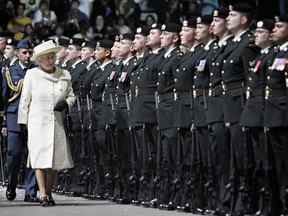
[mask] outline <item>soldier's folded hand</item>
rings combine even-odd
[[[66,109],[68,108],[68,104],[67,104],[66,100],[60,100],[62,101],[58,101],[54,108],[54,111],[58,111],[61,112]]]

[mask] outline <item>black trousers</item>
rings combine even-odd
[[[273,154],[272,159],[270,162],[270,167],[275,170],[271,172],[275,177],[271,179],[270,183],[272,190],[272,209],[273,215],[278,215],[280,209],[281,213],[287,214],[288,210],[288,162],[287,158],[288,150],[287,140],[288,128],[286,127],[279,127],[275,128],[270,128],[268,135],[269,141],[271,145]]]
[[[136,159],[134,167],[136,167],[136,175],[139,181],[139,188],[138,199],[144,201],[148,201],[154,198],[151,192],[153,185],[153,177],[156,176],[156,172],[157,148],[157,129],[155,124],[144,123],[135,127],[134,126],[135,136],[135,140],[134,147],[131,151],[136,150],[133,154],[137,154],[132,158]]]
[[[175,128],[169,128],[167,129],[161,129],[160,132],[161,154],[160,152],[161,157],[160,162],[160,176],[161,182],[160,184],[161,186],[159,198],[160,198],[160,203],[162,203],[167,204],[172,198],[172,186],[171,188],[172,181],[176,168],[176,156],[177,148],[176,150],[177,144],[176,146],[177,140],[177,129]]]
[[[227,183],[229,179],[229,168],[230,150],[230,146],[227,140],[227,133],[224,122],[216,122],[209,124],[209,155],[210,157],[208,166],[208,188],[209,193],[208,200],[208,209],[214,209],[218,208],[221,209],[223,208],[222,203],[224,197],[225,189],[225,183]]]

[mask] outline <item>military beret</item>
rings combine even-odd
[[[264,19],[257,22],[257,28],[261,28],[265,29],[269,31],[272,31],[274,27],[274,21],[269,19]]]
[[[229,13],[229,10],[228,9],[224,7],[220,7],[220,8],[214,10],[213,15],[213,17],[218,17],[223,19],[227,19],[225,18],[228,17]]]
[[[155,29],[161,30],[161,25],[158,23],[154,23],[150,26],[150,30]]]
[[[183,21],[182,24],[183,27],[196,28],[197,20],[195,17],[190,17],[190,18]]]
[[[69,41],[70,39],[66,37],[59,37],[57,43],[58,41],[58,46],[67,47],[68,47],[69,43]]]
[[[29,40],[23,39],[25,40],[20,40],[17,44],[16,48],[19,49],[32,49],[33,47],[32,42]]]
[[[180,25],[179,25],[175,23],[166,23],[168,24],[164,24],[161,26],[161,30],[164,31],[175,33],[179,33],[181,30],[181,29]]]
[[[213,19],[214,18],[210,15],[205,15],[201,17],[198,17],[197,20],[197,24],[211,25],[210,24],[212,23]]]
[[[134,34],[130,33],[125,33],[127,34],[123,34],[119,36],[119,39],[122,40],[129,40],[133,41],[134,39]]]
[[[111,49],[113,47],[113,43],[115,43],[111,40],[105,39],[98,41],[96,45],[96,47],[99,47],[107,49]]]
[[[149,28],[145,27],[147,26],[141,26],[143,27],[139,27],[136,29],[136,33],[134,34],[139,34],[144,36],[148,36],[149,34]]]
[[[6,45],[8,45],[16,47],[17,43],[17,41],[13,38],[8,38],[6,42]]]
[[[69,45],[73,45],[81,47],[81,46],[84,41],[83,39],[77,38],[71,38],[69,41]]]
[[[96,42],[92,40],[88,41],[86,41],[82,42],[81,47],[83,48],[84,47],[88,47],[94,49],[96,46]]]
[[[288,24],[288,15],[281,15],[279,16],[275,16],[275,22],[287,22]]]
[[[229,8],[230,11],[236,11],[241,13],[245,13],[252,14],[255,8],[250,4],[245,2],[240,2],[238,3],[233,4],[235,5],[230,5]]]

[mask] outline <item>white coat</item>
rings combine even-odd
[[[28,165],[35,169],[42,169],[51,168],[57,170],[71,168],[73,165],[69,144],[65,132],[63,124],[63,113],[61,112],[54,111],[54,108],[57,102],[64,99],[70,108],[73,104],[75,100],[75,96],[72,89],[70,73],[58,67],[55,72],[51,74],[45,72],[39,68],[34,68],[27,71],[24,80],[22,92],[20,100],[18,115],[18,124],[26,124],[28,129]]]

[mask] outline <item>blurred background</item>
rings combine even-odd
[[[7,0],[0,0],[0,12],[1,16],[0,27],[0,31],[7,31],[14,35],[16,40],[25,39],[40,40],[49,36],[58,36],[77,37],[87,39],[96,39],[109,38],[113,39],[116,34],[134,31],[138,26],[145,25],[150,25],[155,22],[163,23],[171,21],[174,22],[181,22],[187,17],[209,14],[220,5],[228,6],[229,4],[233,4],[236,0],[141,0]],[[255,5],[255,18],[259,19],[264,17],[271,18],[278,14],[288,13],[288,0],[242,0]]]

